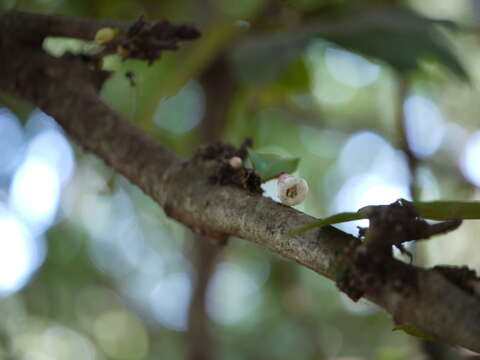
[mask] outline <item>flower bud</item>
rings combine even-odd
[[[94,41],[99,44],[104,44],[109,42],[115,38],[116,32],[113,28],[108,27],[104,27],[97,31]]]
[[[229,164],[232,168],[239,169],[241,167],[242,167],[243,162],[241,158],[237,156],[234,156],[228,160]]]
[[[296,177],[292,175],[284,173],[278,177],[277,188],[278,196],[281,202],[286,205],[290,206],[297,205],[303,202],[306,198],[309,189],[307,183],[304,179]]]

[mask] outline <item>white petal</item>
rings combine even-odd
[[[277,186],[278,196],[282,203],[289,206],[297,205],[303,202],[306,198],[308,191],[308,184],[304,179],[295,177],[295,176],[288,174],[283,174],[279,176]]]

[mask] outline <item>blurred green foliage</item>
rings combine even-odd
[[[442,142],[429,157],[421,160],[416,180],[423,200],[444,199],[473,200],[479,192],[458,165],[472,133],[477,129],[479,68],[478,25],[480,18],[471,1],[397,1],[287,0],[283,1],[103,0],[12,0],[0,2],[2,9],[14,8],[35,12],[133,20],[144,14],[148,20],[166,19],[197,24],[203,32],[202,39],[166,54],[151,67],[139,62],[123,62],[115,56],[105,59],[104,67],[115,72],[101,93],[107,103],[177,153],[187,157],[211,130],[205,117],[217,106],[227,107],[220,125],[223,140],[239,145],[247,137],[253,137],[257,152],[301,159],[297,173],[309,181],[311,194],[301,209],[320,218],[341,211],[356,211],[368,192],[360,184],[377,179],[372,192],[379,196],[391,190],[383,201],[387,203],[399,198],[393,188],[407,189],[409,184],[396,182],[411,175],[399,150],[398,114],[409,100],[398,97],[398,78],[403,77],[410,85],[407,95],[427,99],[441,115]],[[190,345],[185,336],[188,305],[198,269],[194,265],[193,235],[180,225],[166,218],[162,210],[150,199],[95,158],[75,146],[76,174],[64,191],[58,220],[45,236],[49,247],[45,261],[23,290],[0,300],[0,357],[15,359],[183,359],[188,355]],[[416,340],[400,332],[392,332],[392,319],[374,306],[362,301],[357,305],[338,292],[333,284],[310,271],[266,252],[252,244],[233,238],[221,255],[208,290],[207,307],[215,341],[211,351],[220,359],[373,359],[380,360],[420,358],[422,352]],[[480,264],[480,259],[467,250],[476,224],[466,224],[459,235],[416,250],[417,259],[424,264],[442,262]],[[227,98],[206,83],[213,80],[205,75],[219,57],[227,58],[231,92]],[[48,39],[43,46],[53,54],[88,51],[90,44],[66,39]],[[32,106],[0,93],[0,103],[14,111],[24,124]],[[275,194],[273,181],[265,185],[267,197]],[[134,72],[135,86],[124,76],[128,70]],[[438,8],[443,6],[447,17],[438,19]],[[430,116],[423,104],[420,110],[420,118]],[[422,133],[427,143],[432,126]],[[470,78],[470,87],[461,81]]]

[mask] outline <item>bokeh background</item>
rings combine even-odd
[[[115,72],[102,91],[103,99],[133,122],[182,156],[188,156],[199,144],[220,139],[239,145],[245,137],[252,137],[257,151],[301,158],[298,174],[308,181],[311,193],[299,210],[321,217],[374,204],[387,204],[399,198],[467,200],[479,199],[480,173],[479,89],[480,73],[480,0],[412,0],[408,1],[262,0],[1,0],[0,8],[101,18],[134,20],[144,13],[147,19],[197,24],[204,36],[174,53],[166,53],[152,66],[111,56],[105,59],[104,67]],[[284,260],[249,242],[232,238],[224,248],[218,248],[168,218],[154,202],[95,157],[71,142],[51,117],[8,94],[0,93],[0,358],[37,360],[56,359],[84,360],[129,359],[295,359],[380,360],[462,358],[474,355],[425,343],[394,329],[390,316],[366,301],[353,302],[336,289],[333,283],[296,264]],[[479,269],[478,224],[472,220],[453,233],[412,248],[417,265],[464,264]],[[44,48],[54,55],[95,51],[95,44],[69,39],[48,38]],[[266,195],[275,198],[275,181],[264,184]],[[340,224],[341,229],[356,234],[359,223]]]

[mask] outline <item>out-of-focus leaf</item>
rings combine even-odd
[[[290,173],[294,172],[297,168],[299,163],[300,158],[283,158],[277,155],[271,154],[261,154],[250,149],[248,149],[248,158],[251,162],[254,169],[261,177],[264,182],[276,177],[282,173]]]
[[[300,60],[296,60],[290,65],[287,70],[279,80],[279,85],[283,88],[288,89],[288,91],[308,91],[310,87],[310,75],[307,67],[304,61]]]
[[[309,40],[304,34],[292,32],[293,33],[283,33],[275,35],[259,37],[259,36],[241,42],[239,46],[235,47],[232,53],[232,58],[236,73],[242,81],[253,84],[259,84],[269,82],[274,80],[287,69],[292,62],[301,55]]]
[[[398,325],[393,328],[392,331],[397,331],[401,330],[410,335],[427,341],[437,341],[439,340],[425,333],[411,324],[404,324],[402,325]]]
[[[355,52],[381,60],[402,72],[409,72],[419,69],[419,60],[434,59],[449,69],[463,80],[467,80],[468,76],[458,59],[449,47],[447,40],[439,30],[437,26],[456,28],[452,22],[429,19],[408,9],[395,6],[376,7],[372,6],[341,6],[336,11],[317,19],[311,23],[287,32],[261,36],[247,39],[237,45],[232,52],[232,59],[242,80],[255,84],[273,81],[300,55],[311,40],[322,38]]]
[[[447,40],[437,29],[438,25],[454,28],[454,23],[430,19],[422,16],[408,9],[395,7],[379,7],[377,8],[350,8],[342,17],[350,18],[356,22],[355,31],[340,32],[332,34],[327,38],[346,48],[384,61],[400,71],[411,71],[417,69],[419,60],[427,58],[432,58],[451,70],[460,78],[464,80],[468,77],[463,67],[448,45]]]

